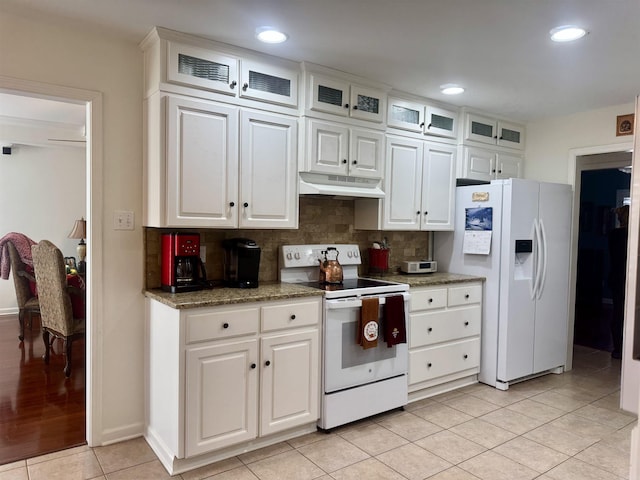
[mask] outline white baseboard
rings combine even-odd
[[[5,316],[16,315],[19,313],[19,309],[16,307],[9,307],[5,308],[0,308],[0,317]]]
[[[128,425],[112,429],[104,430],[101,436],[100,446],[104,446],[124,441],[143,436],[144,432],[144,423],[135,423]]]

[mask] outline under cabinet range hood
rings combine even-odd
[[[377,179],[327,174],[300,172],[299,175],[300,179],[299,192],[300,195],[324,195],[340,197],[383,198],[385,196],[384,192],[381,188],[381,180]]]

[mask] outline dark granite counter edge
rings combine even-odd
[[[297,285],[276,283],[249,289],[221,288],[174,294],[169,293],[159,289],[150,289],[143,292],[145,296],[175,309],[185,309],[236,304],[252,302],[269,301],[318,296],[322,295],[323,291],[309,287]]]

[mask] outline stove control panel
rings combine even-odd
[[[324,258],[323,252],[330,247],[335,248],[338,252],[337,260],[342,265],[361,265],[361,259],[358,245],[350,244],[316,244],[314,245],[283,245],[281,250],[280,263],[280,268],[294,268],[314,266],[319,266],[319,260]]]

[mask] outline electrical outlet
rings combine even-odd
[[[114,211],[114,230],[134,230],[134,212],[130,211]]]

